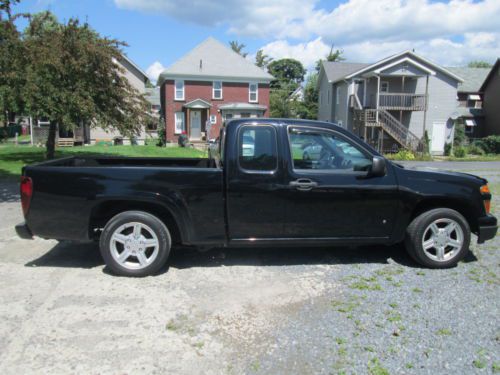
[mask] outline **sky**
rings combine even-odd
[[[493,63],[500,55],[500,0],[475,1],[471,0],[434,1],[426,0],[347,0],[343,1],[309,0],[23,0],[14,9],[18,12],[37,12],[50,9],[62,22],[74,17],[87,22],[102,35],[124,41],[129,45],[123,51],[155,81],[159,73],[211,35],[225,44],[232,40],[245,44],[249,59],[253,59],[257,50],[261,49],[275,59],[290,57],[300,61],[309,69],[313,69],[315,61],[325,56],[333,45],[344,51],[345,61],[358,62],[374,62],[395,53],[410,49],[427,58],[445,66],[462,66],[473,60],[481,60]]]

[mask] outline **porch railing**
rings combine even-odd
[[[379,108],[389,110],[408,110],[421,111],[425,110],[426,106],[426,94],[394,93],[380,93],[379,100]]]

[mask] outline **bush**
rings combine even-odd
[[[462,146],[461,146],[454,148],[454,156],[458,158],[462,158],[466,156],[467,152],[466,148]]]
[[[390,158],[390,159],[395,160],[403,160],[401,161],[415,160],[415,156],[411,151],[403,149],[396,153],[391,155]]]
[[[500,135],[493,135],[483,138],[481,141],[484,146],[484,151],[489,154],[500,154]]]
[[[451,155],[452,147],[452,143],[445,143],[444,148],[444,154],[445,156],[449,156]]]
[[[473,143],[467,147],[467,153],[473,155],[484,155],[485,153],[484,149],[479,145],[479,142],[475,142]]]

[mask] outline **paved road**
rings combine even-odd
[[[500,330],[499,257],[500,237],[482,246],[472,245],[472,253],[457,268],[449,270],[421,270],[406,255],[401,247],[374,247],[350,249],[308,249],[216,250],[203,254],[181,249],[174,250],[168,271],[156,277],[129,279],[108,275],[95,244],[78,244],[43,240],[25,241],[14,236],[13,225],[21,220],[17,186],[0,181],[0,365],[0,374],[63,373],[254,374],[293,374],[382,373],[384,369],[393,374],[457,374],[492,373],[500,368],[499,355]],[[489,179],[496,194],[500,194],[500,163],[431,163],[435,166],[480,173]],[[500,213],[499,200],[494,200],[494,209]]]

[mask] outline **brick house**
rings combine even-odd
[[[273,77],[266,72],[216,40],[210,37],[196,47],[160,74],[159,81],[162,110],[165,116],[166,130],[166,139],[170,142],[176,142],[178,136],[185,132],[193,142],[216,138],[223,123],[233,118],[250,117],[268,117],[269,111],[269,84]]]

